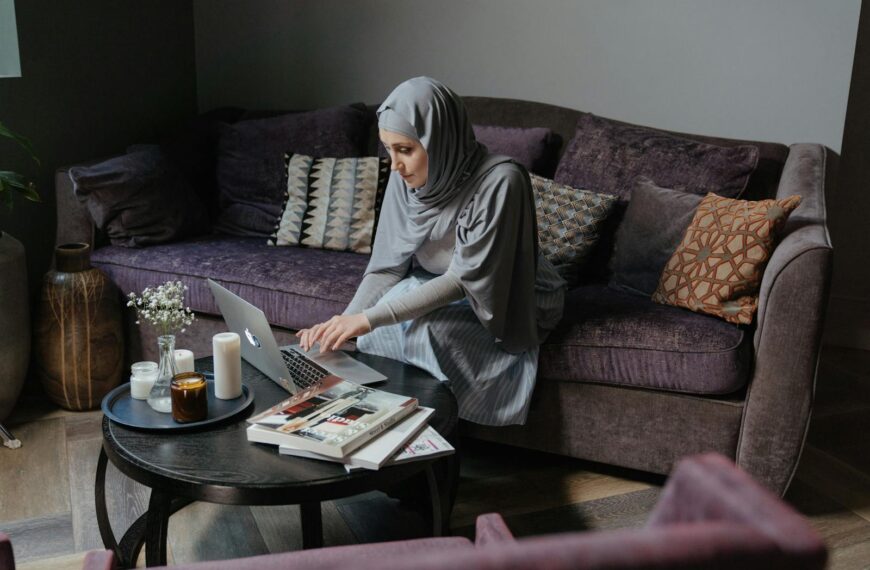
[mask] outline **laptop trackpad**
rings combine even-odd
[[[298,351],[325,368],[335,375],[360,384],[376,382],[386,380],[387,377],[368,366],[358,361],[344,353],[339,351],[328,352],[321,354],[317,346],[306,352],[302,350]]]

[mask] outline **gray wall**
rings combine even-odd
[[[146,2],[107,0],[85,0],[79,3],[62,0],[17,0],[16,5],[22,72],[22,78],[0,79],[0,120],[12,129],[30,138],[42,163],[37,182],[43,203],[17,201],[12,212],[0,207],[0,228],[19,238],[26,247],[31,292],[37,292],[43,274],[49,269],[53,255],[56,217],[53,174],[57,167],[122,152],[128,144],[152,139],[196,112],[196,82],[193,37],[193,4],[174,0],[150,0]],[[4,140],[0,144],[0,168],[32,174],[34,169],[25,154]]]
[[[734,0],[729,2],[689,0],[437,0],[374,1],[344,0],[259,0],[253,3],[228,0],[194,0],[199,108],[203,110],[229,104],[255,108],[307,108],[358,101],[379,102],[399,81],[422,73],[441,79],[461,94],[512,97],[552,103],[638,123],[681,131],[784,142],[815,141],[840,150],[860,0]]]

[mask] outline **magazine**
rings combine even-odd
[[[432,459],[451,454],[455,452],[455,448],[434,429],[430,426],[427,426],[417,434],[415,438],[389,460],[385,464],[385,466],[393,465],[426,459]],[[349,464],[345,464],[346,471],[350,472],[360,468]]]
[[[248,420],[251,425],[266,429],[252,430],[250,426],[247,431],[248,441],[279,445],[283,444],[337,458],[344,457],[391,425],[400,420],[416,409],[418,404],[416,398],[398,395],[368,387],[332,376],[327,376],[316,386],[285,400]]]
[[[335,458],[281,444],[278,449],[281,454],[342,463],[353,466],[373,470],[377,470],[382,466],[423,427],[434,412],[433,408],[419,407],[412,413],[389,428],[372,440],[350,454],[343,458]]]

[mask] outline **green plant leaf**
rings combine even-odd
[[[27,188],[29,184],[28,180],[22,175],[18,173],[10,171],[0,171],[0,179],[5,185],[7,189],[12,188],[23,190]]]
[[[22,175],[11,171],[0,171],[0,193],[7,194],[4,197],[7,204],[10,204],[12,199],[11,192],[13,190],[17,191],[30,201],[41,202],[41,198],[35,189],[35,185]]]
[[[0,137],[3,137],[11,139],[24,148],[37,165],[41,166],[40,160],[38,159],[31,143],[26,137],[19,135],[13,132],[0,122]]]

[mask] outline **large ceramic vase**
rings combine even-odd
[[[6,233],[0,231],[0,340],[0,398],[0,422],[6,419],[18,399],[26,377],[31,345],[30,309],[28,297],[27,277],[24,246],[18,240]]]
[[[122,330],[121,304],[117,289],[100,270],[90,266],[90,245],[82,243],[60,245],[55,252],[55,269],[45,276],[34,329],[35,368],[48,397],[62,407],[72,410],[88,410],[98,408],[104,395],[120,384],[122,378],[124,349]]]

